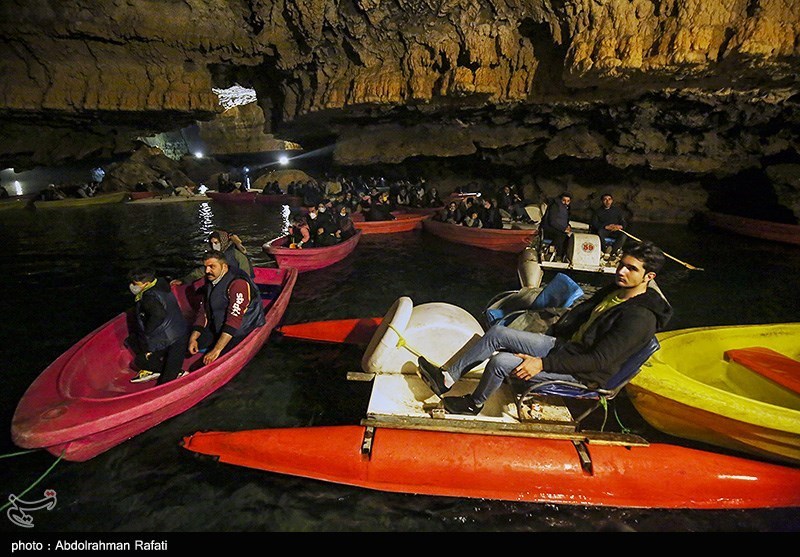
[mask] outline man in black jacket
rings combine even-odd
[[[449,368],[437,367],[423,357],[419,357],[419,373],[435,394],[443,396],[462,375],[488,358],[488,362],[475,391],[462,397],[443,397],[445,411],[456,414],[478,414],[489,396],[497,390],[505,379],[512,375],[522,380],[536,382],[558,380],[604,385],[628,358],[645,346],[658,330],[662,330],[671,316],[672,308],[656,289],[647,287],[664,263],[664,253],[649,241],[627,248],[617,268],[614,283],[600,289],[590,298],[571,309],[554,324],[549,335],[518,330],[498,325],[492,327]]]
[[[601,246],[606,247],[606,238],[610,239],[614,243],[611,247],[614,252],[623,248],[627,237],[622,231],[627,225],[627,220],[623,211],[619,206],[615,205],[611,193],[604,193],[601,197],[602,206],[594,212],[591,222],[590,230],[601,238]]]
[[[125,343],[137,354],[133,364],[141,370],[130,382],[136,383],[157,380],[159,385],[177,378],[181,374],[189,336],[189,325],[182,313],[168,282],[162,278],[157,278],[152,268],[133,269],[128,276],[130,282],[129,287],[135,298],[132,333]]]

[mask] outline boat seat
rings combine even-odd
[[[519,307],[520,303],[524,303],[530,296],[529,289],[522,289],[518,291],[508,291],[501,300],[495,300],[484,312],[484,316],[487,327],[500,323],[506,325],[522,313],[548,308],[569,308],[572,304],[583,296],[584,292],[578,284],[565,274],[557,273],[554,277],[535,297],[527,306]]]
[[[586,409],[573,419],[576,429],[580,429],[582,421],[602,406],[607,414],[607,402],[613,400],[640,371],[645,362],[661,347],[658,341],[654,336],[646,345],[626,360],[619,369],[609,380],[605,387],[600,388],[582,383],[556,380],[537,383],[531,383],[514,380],[512,386],[516,393],[517,414],[522,421],[524,416],[530,416],[536,414],[529,409],[532,405],[546,400],[546,397],[560,397],[564,399],[572,399],[587,400],[592,403]]]

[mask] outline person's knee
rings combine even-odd
[[[520,358],[510,353],[504,352],[499,352],[490,358],[485,369],[484,373],[489,373],[503,380],[509,377],[514,369],[523,361]]]

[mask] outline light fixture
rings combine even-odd
[[[13,183],[15,190],[15,194],[18,195],[22,195],[22,187],[20,181],[16,180]]]
[[[281,155],[278,162],[282,165],[286,166],[289,162],[289,160],[288,156],[284,155]]]
[[[199,151],[198,151],[194,153],[195,158],[199,158],[198,159],[203,158],[203,153]]]

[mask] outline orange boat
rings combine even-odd
[[[428,219],[422,222],[425,231],[451,242],[497,251],[519,253],[529,246],[538,233],[537,228],[507,228],[499,229],[475,228]]]
[[[366,221],[362,213],[353,213],[352,218],[355,228],[359,229],[365,234],[382,234],[404,232],[411,231],[420,228],[422,222],[430,218],[430,214],[424,214],[412,213],[401,211],[395,211],[391,214],[395,216],[395,220],[373,221]]]
[[[713,212],[708,212],[706,215],[709,223],[714,227],[741,235],[778,242],[800,245],[800,225],[796,224],[780,223],[755,219],[739,216]]]
[[[317,270],[331,265],[343,259],[353,252],[363,233],[358,229],[351,238],[331,246],[296,249],[288,247],[290,237],[285,235],[269,241],[262,246],[263,251],[273,257],[281,268],[291,267],[297,269],[298,272],[303,272]]]
[[[642,508],[695,509],[738,509],[800,506],[800,468],[668,444],[654,444],[629,433],[578,430],[562,426],[563,422],[525,422],[510,414],[507,397],[511,389],[490,399],[478,417],[437,415],[431,400],[438,400],[407,365],[416,357],[395,339],[400,337],[426,353],[435,346],[442,353],[450,353],[449,336],[474,334],[454,311],[443,313],[444,304],[425,304],[412,309],[398,301],[384,318],[349,319],[284,326],[280,330],[285,336],[310,340],[369,344],[362,360],[363,374],[348,374],[348,378],[362,380],[371,375],[372,393],[366,415],[359,424],[328,426],[197,432],[182,439],[184,449],[230,464],[276,473],[388,492],[557,504]],[[449,321],[430,321],[429,316],[449,315]]]
[[[631,447],[591,443],[592,474],[583,468],[572,440],[491,434],[478,434],[355,425],[248,430],[237,432],[199,432],[182,439],[184,449],[217,458],[220,462],[283,474],[389,492],[558,504],[643,508],[739,509],[800,506],[800,469],[665,444]]]

